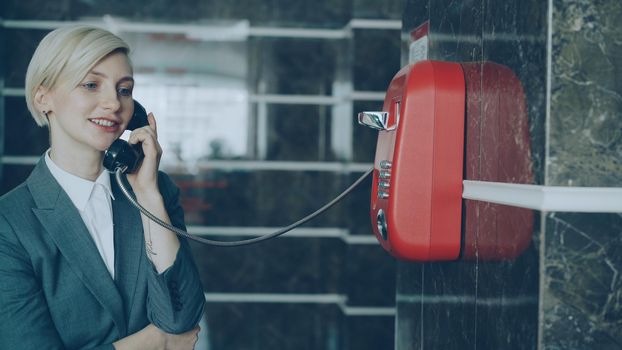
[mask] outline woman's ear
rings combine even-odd
[[[50,94],[50,90],[42,86],[39,86],[35,94],[34,98],[33,103],[36,109],[42,113],[42,114],[47,116],[52,109]]]

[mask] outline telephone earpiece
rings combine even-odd
[[[103,161],[103,165],[109,172],[116,172],[117,169],[121,169],[125,173],[131,173],[135,171],[142,160],[144,156],[141,144],[130,145],[127,141],[117,138],[105,152]],[[134,112],[126,130],[133,130],[148,125],[148,120],[146,110],[134,99]]]

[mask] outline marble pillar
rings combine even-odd
[[[622,50],[622,28],[618,25],[622,19],[622,4],[618,1],[582,1],[556,0],[551,3],[550,67],[548,150],[546,169],[546,181],[548,185],[622,187]],[[540,348],[545,349],[620,349],[622,345],[622,228],[622,214],[547,213],[543,226],[543,242],[540,253],[542,267],[540,309]]]
[[[493,62],[510,68],[523,85],[529,127],[533,183],[543,185],[622,187],[622,30],[619,24],[622,19],[622,3],[613,0],[597,1],[512,1],[471,0],[458,2],[446,0],[405,0],[403,17],[403,38],[410,44],[414,30],[427,22],[429,43],[427,58],[456,62]],[[618,349],[622,347],[622,215],[534,212],[531,245],[517,257],[492,261],[478,257],[474,260],[422,263],[399,261],[398,266],[396,340],[396,349]],[[481,118],[489,104],[483,98],[480,110],[468,118]],[[481,85],[471,84],[471,89],[483,94],[486,80],[482,74]],[[402,51],[402,65],[409,63],[408,44]],[[490,156],[490,152],[480,149],[477,154],[480,160]],[[482,249],[480,240],[474,247],[476,252]],[[471,162],[478,157],[466,158]]]

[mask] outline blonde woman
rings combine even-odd
[[[26,98],[28,107],[37,124],[49,128],[50,146],[25,182],[0,199],[0,349],[192,349],[197,339],[198,323],[203,313],[204,297],[198,274],[187,243],[172,232],[152,223],[131,206],[102,165],[103,152],[125,131],[133,113],[132,91],[134,83],[128,45],[121,39],[106,30],[85,26],[71,26],[52,31],[39,44],[29,65],[26,78]],[[127,179],[139,203],[165,221],[185,230],[183,212],[178,199],[179,191],[167,175],[157,170],[161,154],[154,115],[148,114],[149,125],[132,131],[129,142],[133,144],[141,143],[145,157],[140,168]]]

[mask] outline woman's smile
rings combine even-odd
[[[116,133],[119,129],[121,124],[118,122],[107,119],[101,118],[92,118],[94,119],[89,119],[96,127],[103,131],[108,132]]]

